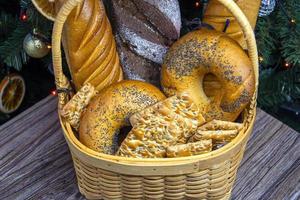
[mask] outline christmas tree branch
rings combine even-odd
[[[20,70],[22,67],[23,63],[26,63],[28,59],[27,56],[23,50],[23,42],[24,38],[29,31],[30,31],[30,27],[20,22],[17,25],[15,30],[13,30],[9,37],[4,41],[0,43],[0,55],[3,60],[4,63],[8,66],[14,67],[15,69]]]

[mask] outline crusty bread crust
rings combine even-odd
[[[141,81],[125,80],[112,85],[103,90],[92,99],[82,116],[80,121],[79,134],[80,140],[83,144],[92,149],[101,153],[114,154],[117,149],[116,137],[120,128],[129,124],[129,117],[133,114],[166,98],[163,93],[157,88],[150,84]]]
[[[178,157],[182,157],[196,155],[203,154],[212,151],[212,140],[210,139],[206,139],[208,140],[203,140],[196,142],[192,143],[182,144],[177,145],[168,147],[166,151],[167,157],[169,158]]]
[[[103,3],[99,0],[85,0],[82,4],[76,7],[69,15],[64,25],[63,36],[63,47],[74,84],[77,90],[78,90],[87,82],[92,84],[98,91],[111,84],[119,81],[123,79],[122,71],[119,60],[119,56],[116,50],[116,45],[109,20],[108,20]],[[55,3],[57,13],[65,1],[65,0],[57,0]]]
[[[178,144],[185,144],[190,137],[192,136],[199,126],[205,122],[204,118],[202,117],[196,104],[191,100],[189,96],[183,93],[178,95],[173,96],[143,110],[133,115],[130,119],[133,128],[121,145],[118,154],[122,156],[133,157],[155,158],[156,157],[166,157],[166,148]]]
[[[177,93],[187,92],[199,107],[206,121],[217,119],[227,121],[234,121],[244,109],[251,99],[254,93],[255,85],[254,72],[249,58],[242,48],[232,39],[220,32],[205,29],[201,29],[187,34],[174,43],[168,52],[166,56],[162,67],[161,84],[166,95],[171,96]],[[205,93],[203,87],[203,79],[206,74],[213,74],[219,80],[222,87],[216,96],[208,97]]]

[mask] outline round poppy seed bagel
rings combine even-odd
[[[140,81],[126,80],[112,85],[103,90],[92,99],[82,116],[80,121],[79,132],[80,141],[89,148],[102,153],[113,154],[117,149],[117,135],[120,129],[121,128],[129,125],[129,117],[133,114],[166,98],[163,93],[157,88],[151,84]]]
[[[189,93],[191,97],[198,105],[204,118],[208,121],[214,119],[234,121],[239,115],[250,101],[255,89],[255,81],[253,68],[249,58],[238,43],[224,34],[213,30],[201,29],[187,34],[173,44],[166,56],[162,67],[161,84],[166,95],[170,96],[184,91]],[[203,78],[209,74],[213,74],[220,81],[221,88],[214,97],[208,97],[205,93],[203,87]],[[207,87],[212,89],[214,87]]]

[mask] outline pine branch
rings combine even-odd
[[[300,86],[299,82],[300,66],[296,66],[293,68],[288,70],[282,71],[278,71],[275,69],[268,69],[261,71],[260,76],[259,92],[258,103],[260,107],[271,107],[274,109],[283,103],[292,101],[300,97]]]
[[[0,42],[4,41],[8,36],[15,28],[17,24],[17,22],[16,18],[9,14],[4,12],[5,11],[0,11]]]
[[[282,103],[289,102],[294,102],[300,99],[300,22],[300,5],[298,0],[287,0],[281,2],[270,16],[259,18],[257,23],[256,34],[259,55],[263,57],[263,62],[261,63],[258,102],[259,107],[270,108],[273,112],[279,108]],[[290,63],[292,67],[291,69],[283,70],[282,65],[283,61]]]
[[[298,0],[287,0],[285,1],[281,1],[282,8],[277,11],[276,17],[274,20],[274,27],[276,27],[275,31],[277,32],[279,36],[279,40],[281,41],[281,48],[280,48],[282,56],[286,61],[294,65],[296,65],[300,64],[300,9],[300,5]]]
[[[25,37],[28,33],[32,32],[33,29],[37,29],[39,33],[44,36],[50,40],[52,27],[52,23],[42,16],[34,7],[30,0],[20,0],[20,8],[27,8],[27,14],[29,17],[27,22],[20,22],[17,17],[12,17],[6,13],[0,14],[0,21],[5,23],[0,23],[0,36],[2,36],[0,40],[0,56],[4,63],[9,66],[13,67],[18,70],[20,70],[24,64],[28,61],[28,57],[23,49],[23,41]]]
[[[281,77],[279,77],[275,78],[276,74],[276,72],[272,69],[266,69],[260,73],[260,83],[259,87],[258,104],[259,106],[264,108],[273,107],[273,108],[289,100],[290,99],[289,95],[284,89],[284,83],[280,81]]]
[[[279,45],[278,39],[276,34],[274,34],[273,19],[272,21],[273,17],[271,14],[271,16],[263,17],[259,18],[257,22],[256,29],[255,33],[256,33],[257,44],[258,48],[259,54],[263,59],[261,63],[261,68],[264,69],[271,67],[276,66],[276,63],[278,63],[278,58],[280,58]]]
[[[31,2],[32,1],[29,1],[28,8],[27,13],[29,17],[28,22],[29,23],[31,24],[32,28],[37,28],[39,32],[43,35],[48,38],[50,38],[52,33],[53,23],[38,12]],[[24,1],[28,1],[29,0],[22,0]]]
[[[17,70],[19,70],[23,67],[21,66],[28,61],[28,57],[24,51],[23,48],[23,42],[24,38],[30,31],[30,27],[25,23],[18,22],[18,23],[15,30],[13,30],[9,37],[4,41],[0,44],[0,55],[3,60],[4,63],[8,66],[13,67]]]

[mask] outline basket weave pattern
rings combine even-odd
[[[239,148],[238,152],[218,163],[215,163],[206,168],[196,167],[197,171],[193,173],[184,173],[179,175],[161,176],[140,176],[118,173],[107,170],[105,170],[100,166],[85,162],[72,153],[72,155],[80,192],[89,199],[163,199],[211,199],[209,200],[218,199],[229,199],[236,176],[237,170],[242,159],[248,138],[252,130],[250,119],[254,119],[254,114],[253,109],[249,109],[248,115],[245,121],[244,134],[245,138]],[[180,167],[177,168],[180,172]]]
[[[73,158],[75,168],[80,192],[89,199],[171,199],[225,199],[229,198],[232,186],[235,180],[237,169],[241,160],[242,159],[245,145],[244,145],[239,153],[224,162],[216,164],[208,168],[199,170],[199,172],[177,176],[140,176],[124,175],[108,171],[102,169],[80,161],[76,156],[72,156]]]
[[[212,152],[196,156],[174,158],[146,159],[128,158],[104,154],[93,151],[82,144],[78,139],[69,124],[60,118],[62,129],[72,155],[80,192],[88,199],[170,199],[229,199],[233,184],[236,176],[237,170],[243,156],[247,141],[252,131],[254,121],[256,112],[256,99],[258,83],[258,60],[256,43],[253,31],[246,17],[233,0],[217,0],[221,3],[233,14],[241,27],[248,47],[248,53],[252,63],[256,81],[256,91],[250,104],[243,114],[244,127],[233,141],[223,147]],[[61,36],[64,23],[72,10],[84,0],[67,0],[60,10],[55,19],[52,40],[52,51],[54,70],[57,89],[63,91],[69,88],[69,83],[62,70],[61,47]],[[68,100],[69,97],[67,93],[58,93],[59,103],[58,108],[61,109]]]
[[[253,121],[248,119],[254,119],[255,112],[250,108],[245,119],[245,126],[241,133],[243,139],[239,140],[242,141],[238,147],[236,153],[232,153],[232,156],[228,157],[224,156],[220,161],[206,167],[202,168],[201,165],[195,165],[195,169],[193,173],[184,173],[178,164],[178,175],[155,175],[151,176],[147,175],[139,175],[129,174],[125,170],[124,173],[116,172],[104,169],[102,166],[92,162],[85,162],[77,156],[75,151],[71,151],[79,187],[80,192],[89,199],[168,199],[172,200],[177,199],[229,199],[236,176],[237,170],[242,159],[248,138],[252,130]],[[193,164],[197,164],[197,159],[195,159]],[[168,172],[161,172],[161,174],[168,174]],[[140,167],[135,167],[137,171]],[[142,166],[140,170],[143,171]]]

